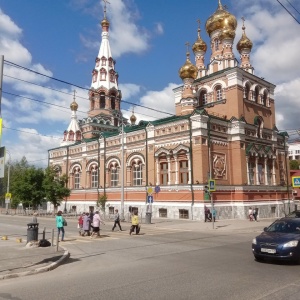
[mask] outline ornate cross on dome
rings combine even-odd
[[[74,102],[75,100],[76,96],[75,98],[76,90],[74,90],[73,93],[73,98]]]
[[[201,31],[200,27],[200,23],[201,23],[200,19],[197,19],[198,27],[198,36],[200,39],[200,31]]]
[[[242,29],[245,30],[245,18],[243,17],[241,18],[243,22],[243,26]]]
[[[106,19],[106,6],[107,2],[109,4],[111,3],[107,0],[103,0],[104,2],[104,19]]]
[[[187,60],[189,60],[190,53],[189,52],[189,48],[190,44],[191,43],[187,42],[185,44],[187,47],[187,51],[186,56],[187,54]]]

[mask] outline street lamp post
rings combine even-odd
[[[122,137],[121,150],[121,219],[123,222],[125,218],[124,213],[124,124],[122,119],[122,134],[121,139]]]
[[[8,164],[7,183],[7,192],[5,193],[9,194],[10,182],[10,172],[11,158],[10,154],[8,150],[6,150],[7,155],[8,153],[9,158],[7,164]],[[5,199],[6,205],[6,213],[8,213],[8,205],[9,207],[8,199]]]

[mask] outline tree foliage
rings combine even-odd
[[[299,161],[295,160],[291,160],[290,162],[289,160],[289,164],[290,170],[299,170]]]
[[[98,201],[96,203],[97,206],[100,207],[101,211],[105,212],[103,211],[105,211],[105,206],[108,198],[106,194],[101,194],[100,196],[99,194]]]
[[[62,200],[66,197],[70,196],[71,191],[67,186],[68,179],[66,174],[59,176],[54,168],[55,167],[48,167],[45,171],[45,175],[43,184],[46,200],[50,202],[54,205],[55,209],[60,205]]]

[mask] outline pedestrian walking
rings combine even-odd
[[[212,214],[212,218],[214,222],[216,222],[216,218],[217,212],[215,208],[213,208],[211,214]]]
[[[134,211],[134,213],[131,219],[132,224],[130,230],[129,234],[131,235],[134,231],[135,229],[137,235],[139,232],[139,225],[138,212],[136,211]]]
[[[90,225],[91,221],[89,217],[89,213],[84,213],[83,216],[83,224],[82,231],[83,229],[82,236],[88,235],[89,237],[90,235]]]
[[[252,207],[250,207],[248,212],[249,220],[249,221],[253,221],[254,219],[253,215],[253,211]]]
[[[207,207],[208,206],[204,206],[205,221],[206,223],[208,219],[209,221],[209,217],[210,211]]]
[[[116,226],[117,224],[118,226],[120,231],[122,231],[122,229],[120,223],[120,216],[118,212],[118,209],[115,210],[114,219],[114,224],[112,230],[113,232],[115,228]]]
[[[82,213],[78,219],[78,226],[79,232],[79,236],[81,236],[83,232],[83,216],[86,214]]]
[[[33,215],[32,219],[32,223],[38,223],[37,216],[37,212],[34,212]]]
[[[62,243],[64,240],[65,231],[64,229],[65,221],[62,215],[62,211],[58,211],[57,213],[56,220],[56,226],[58,230],[58,235],[59,237],[60,233],[62,233],[61,238]]]
[[[91,239],[94,236],[99,236],[100,238],[100,224],[101,222],[104,226],[105,224],[102,220],[99,214],[99,211],[96,211],[93,217],[93,231],[91,235]]]
[[[253,211],[253,216],[255,221],[257,222],[258,209],[256,208],[254,208]]]
[[[94,214],[92,210],[89,212],[90,226],[90,228],[89,229],[91,234],[93,231],[93,220]]]

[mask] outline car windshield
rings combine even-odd
[[[290,233],[296,233],[300,234],[300,222],[298,221],[279,220],[269,226],[266,231],[269,232],[273,232]]]

